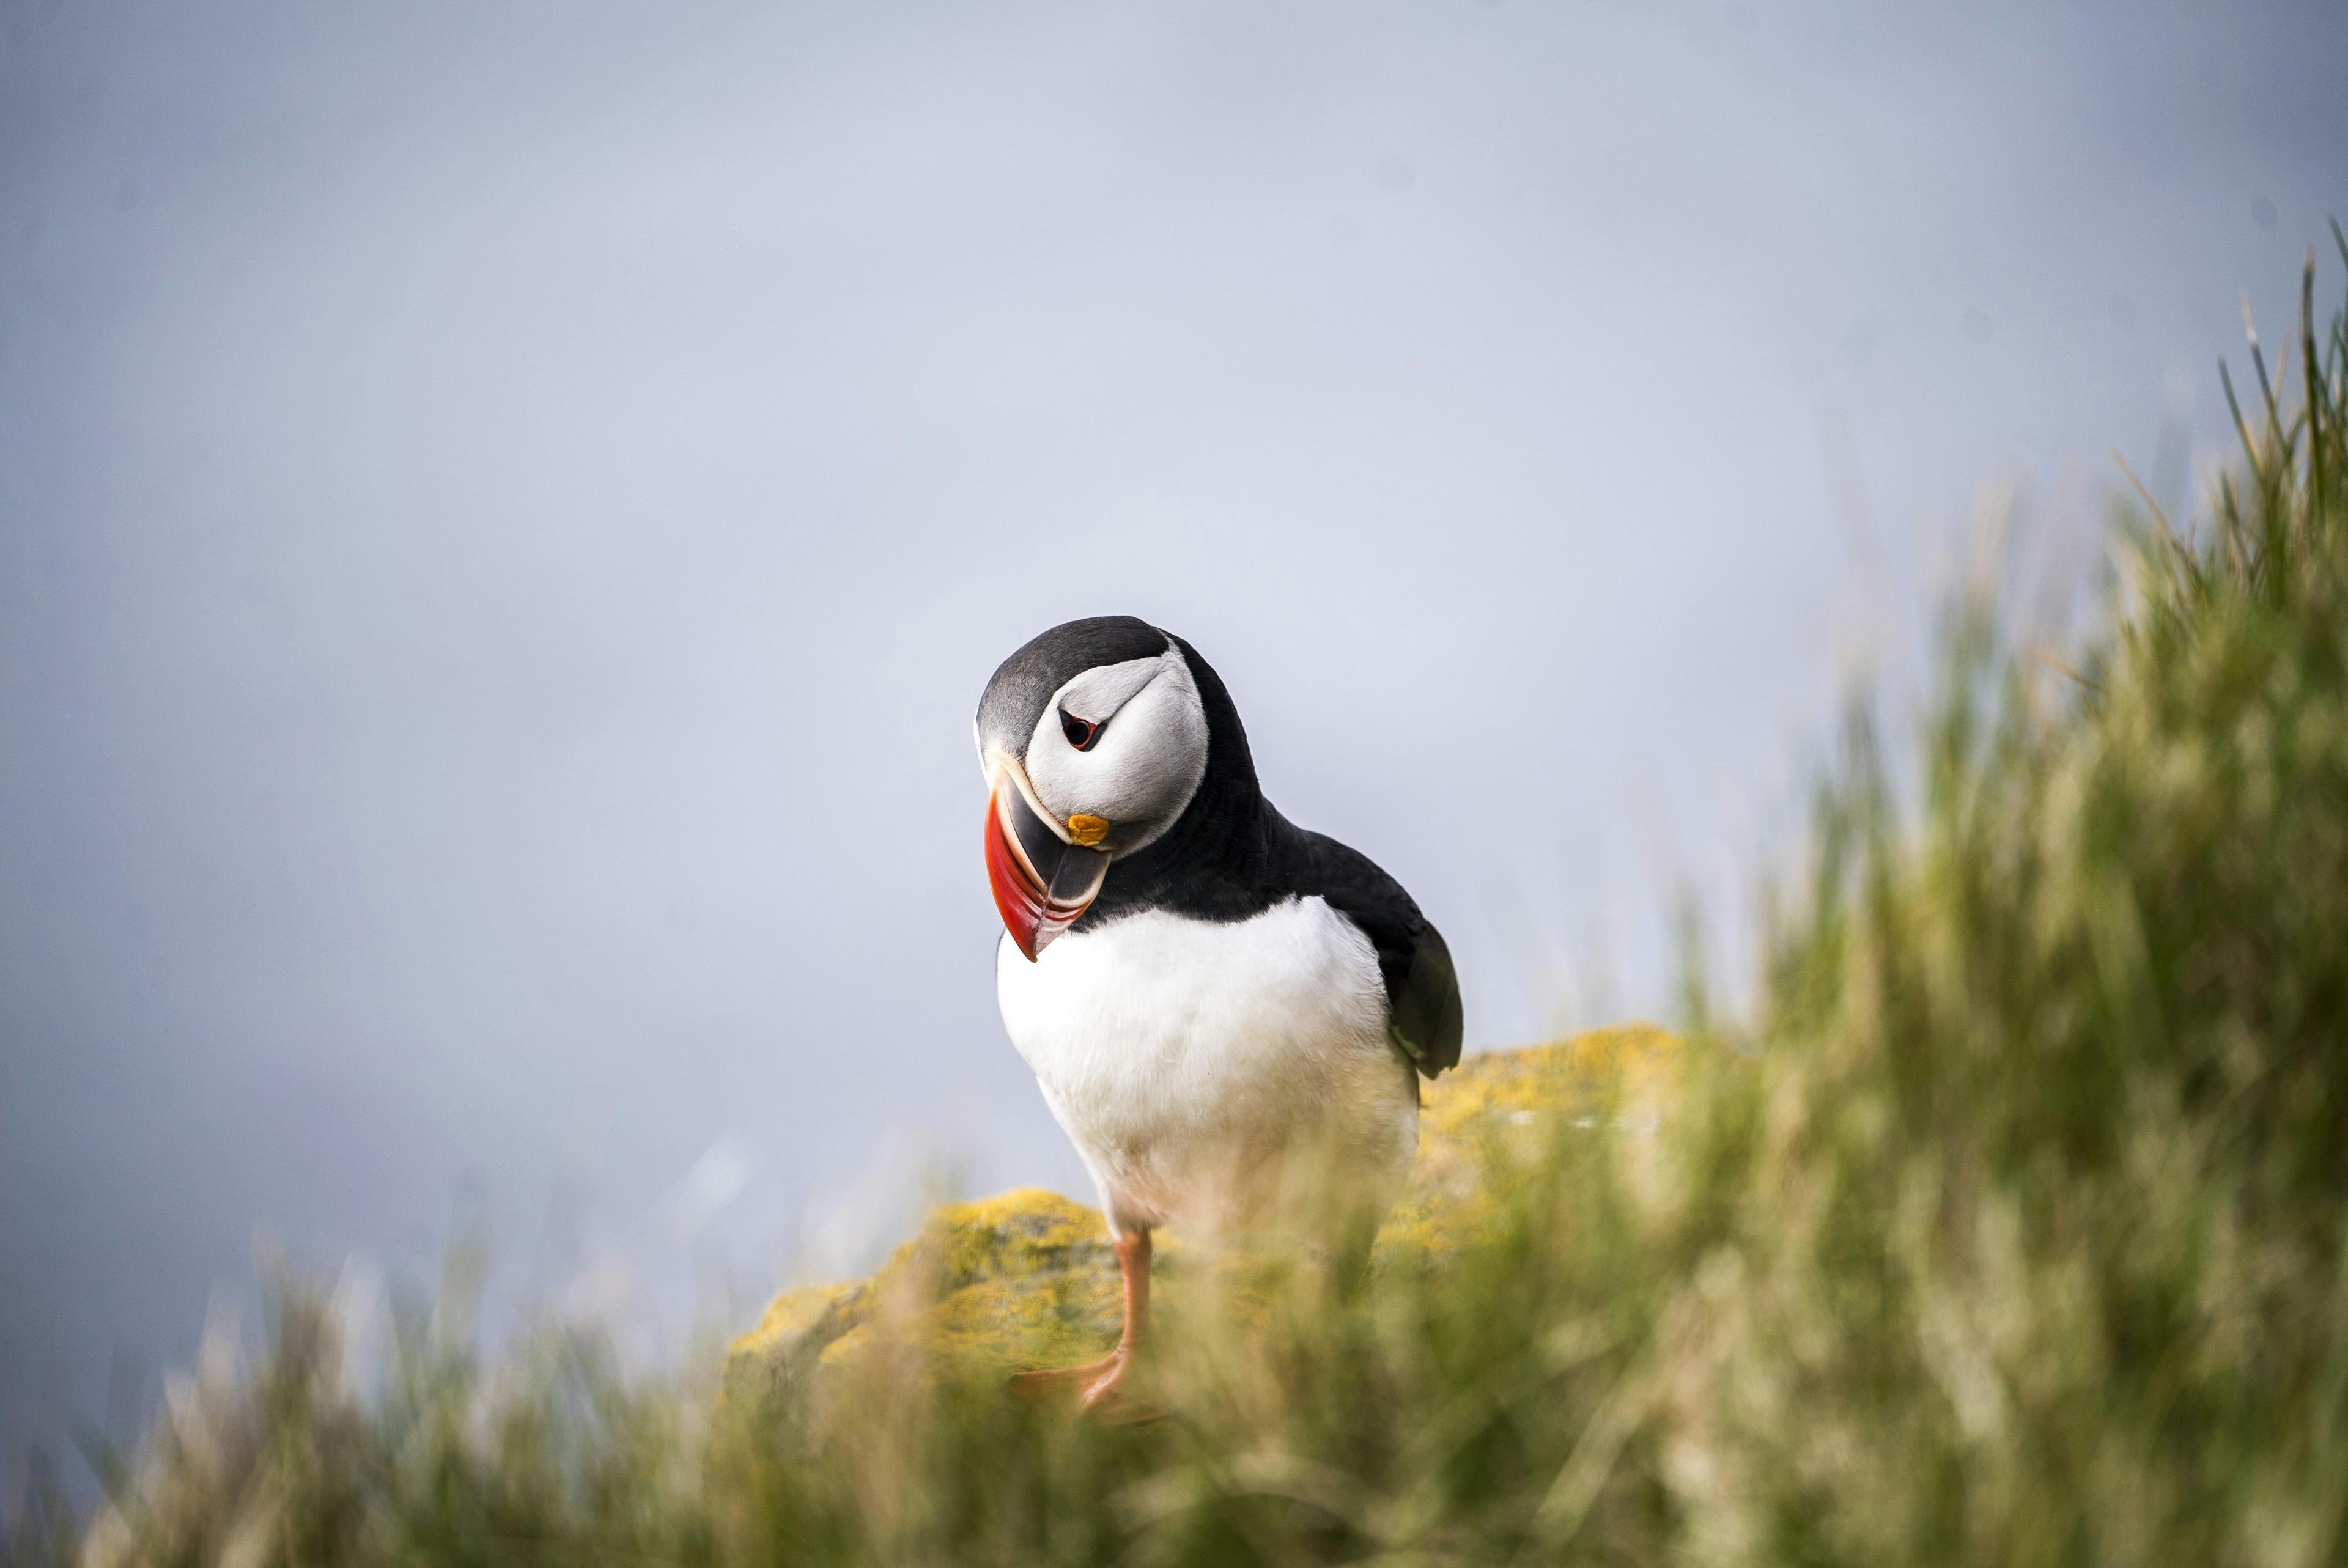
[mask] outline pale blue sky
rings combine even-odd
[[[1042,626],[1081,614],[1138,612],[1189,636],[1236,693],[1273,799],[1395,870],[1451,936],[1478,1046],[1665,1002],[1668,907],[1684,882],[1729,908],[1827,728],[1853,649],[1900,660],[1934,555],[1989,483],[2019,479],[2048,519],[2093,518],[2115,445],[2150,468],[2165,419],[2207,440],[2243,285],[2281,335],[2303,248],[2348,201],[2348,14],[2333,5],[1219,4],[1077,5],[203,5],[43,0],[0,13],[0,1446],[101,1408],[115,1351],[147,1371],[188,1354],[214,1283],[244,1281],[256,1228],[330,1270],[352,1255],[418,1276],[460,1211],[480,1215],[510,1273],[558,1286],[601,1257],[674,1283],[696,1255],[756,1286],[791,1266],[810,1213],[834,1239],[890,1211],[888,1173],[940,1151],[973,1186],[1080,1179],[994,1017],[970,710],[996,660]]]

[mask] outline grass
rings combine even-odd
[[[2341,318],[2319,343],[2310,300],[2290,364],[2254,360],[2240,458],[2186,535],[2147,508],[2124,522],[2126,570],[2100,625],[2054,670],[2014,646],[1992,594],[1958,603],[1913,757],[1855,720],[1819,793],[1807,861],[1769,901],[1758,1001],[1725,1020],[1692,987],[1687,1048],[1654,1091],[1661,1115],[1581,1118],[1529,1155],[1491,1151],[1501,1203],[1455,1246],[1341,1286],[1300,1268],[1254,1296],[1243,1327],[1209,1311],[1171,1323],[1152,1389],[1168,1419],[1109,1428],[1008,1400],[996,1383],[879,1356],[784,1412],[729,1408],[705,1364],[680,1377],[632,1378],[592,1335],[550,1327],[486,1362],[425,1315],[405,1321],[384,1389],[362,1396],[342,1381],[335,1317],[317,1288],[284,1282],[265,1355],[244,1369],[221,1358],[185,1378],[88,1531],[37,1501],[21,1512],[5,1562],[117,1564],[1111,1563],[2323,1563],[2348,1561],[2348,477]]]

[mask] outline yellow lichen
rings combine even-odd
[[[792,1395],[822,1351],[870,1316],[873,1291],[867,1281],[849,1281],[805,1286],[780,1294],[769,1305],[757,1325],[731,1346],[724,1371],[724,1386],[728,1397],[756,1401]]]
[[[825,1318],[862,1296],[869,1288],[864,1281],[850,1281],[804,1286],[779,1294],[768,1306],[757,1325],[736,1344],[748,1348],[796,1338],[819,1327]]]
[[[1409,1190],[1382,1227],[1377,1251],[1385,1261],[1440,1256],[1498,1214],[1496,1195],[1484,1189],[1490,1172],[1537,1155],[1565,1118],[1571,1125],[1619,1121],[1622,1107],[1650,1098],[1679,1048],[1675,1038],[1652,1025],[1633,1024],[1591,1031],[1559,1044],[1476,1055],[1425,1088],[1417,1154]]]
[[[732,1346],[725,1380],[729,1392],[759,1398],[793,1397],[810,1374],[828,1374],[885,1346],[912,1352],[936,1368],[988,1371],[1069,1363],[1101,1354],[1116,1339],[1120,1283],[1104,1221],[1096,1209],[1032,1187],[936,1209],[870,1280],[806,1287],[777,1296],[757,1327]],[[1495,1151],[1529,1151],[1557,1126],[1559,1117],[1619,1119],[1619,1109],[1653,1092],[1678,1042],[1653,1026],[1634,1025],[1588,1033],[1557,1045],[1475,1056],[1426,1088],[1419,1146],[1409,1191],[1381,1230],[1375,1255],[1385,1261],[1437,1257],[1487,1220],[1496,1207],[1482,1185]],[[1285,1260],[1236,1244],[1191,1252],[1178,1236],[1160,1233],[1156,1276],[1162,1303],[1176,1314],[1202,1303],[1243,1323],[1260,1317]]]

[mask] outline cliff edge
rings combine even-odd
[[[1117,1334],[1118,1286],[1116,1262],[1098,1211],[1053,1193],[1020,1188],[973,1203],[943,1205],[870,1278],[791,1288],[771,1301],[757,1325],[730,1347],[723,1378],[729,1400],[760,1403],[796,1400],[827,1373],[884,1345],[903,1348],[963,1371],[1003,1371],[1084,1361],[1108,1349]],[[1475,1055],[1425,1088],[1419,1142],[1408,1192],[1378,1232],[1373,1266],[1406,1255],[1433,1256],[1478,1223],[1490,1145],[1529,1144],[1553,1132],[1559,1118],[1583,1119],[1659,1067],[1675,1048],[1673,1037],[1649,1025],[1629,1025],[1588,1032],[1557,1044]],[[1250,1260],[1228,1248],[1192,1247],[1172,1228],[1159,1234],[1156,1294],[1178,1310],[1187,1286],[1206,1274],[1228,1287]]]

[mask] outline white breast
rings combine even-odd
[[[1416,1134],[1417,1096],[1412,1069],[1386,1038],[1386,1001],[1374,948],[1360,930],[1317,897],[1285,902],[1243,922],[1219,924],[1151,911],[1059,938],[1032,964],[1006,938],[998,948],[998,995],[1007,1030],[1099,1185],[1113,1222],[1124,1226],[1186,1219],[1210,1224],[1260,1224],[1287,1217],[1266,1209],[1297,1195],[1301,1162],[1336,1163],[1357,1194],[1378,1191],[1406,1170]]]

